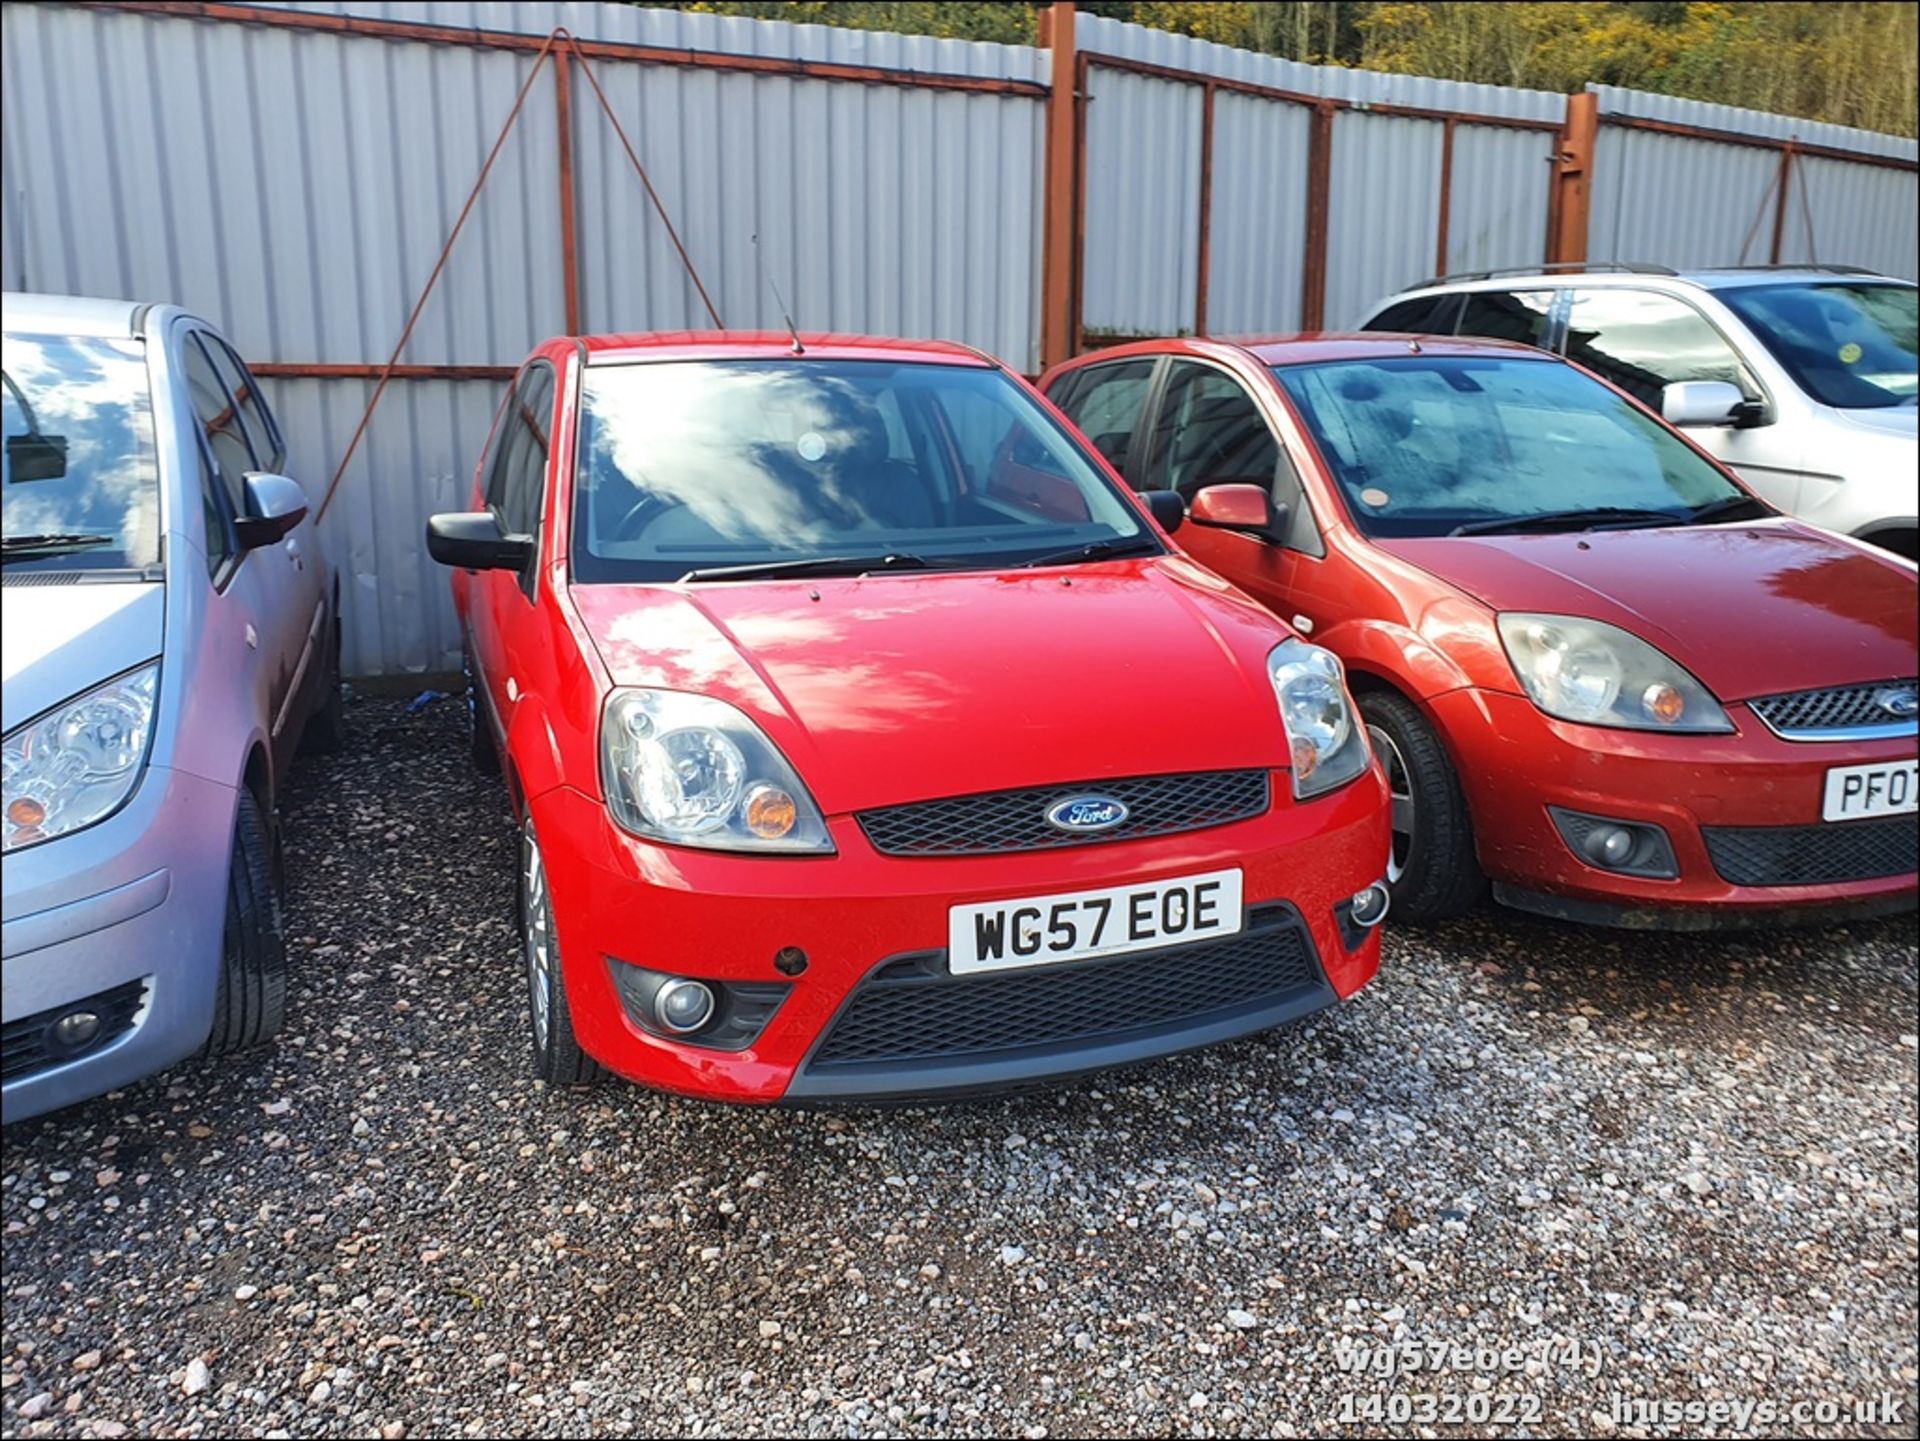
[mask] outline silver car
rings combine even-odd
[[[9,1122],[98,1094],[197,1054],[219,1054],[267,1039],[281,1024],[287,987],[275,844],[275,802],[302,731],[323,747],[341,740],[337,595],[299,485],[283,474],[285,444],[255,380],[214,328],[176,307],[7,293],[4,299],[4,440],[3,529],[4,799],[0,817],[4,976],[3,1116]]]
[[[1477,335],[1519,340],[1566,355],[1664,414],[1775,506],[1823,528],[1878,544],[1912,560],[1920,549],[1916,506],[1920,453],[1916,430],[1916,286],[1848,267],[1764,267],[1676,272],[1653,265],[1591,265],[1480,273],[1434,280],[1382,303],[1362,324],[1368,330]]]

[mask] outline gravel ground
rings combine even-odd
[[[0,1419],[8,1435],[1228,1434],[1415,1433],[1424,1397],[1478,1424],[1427,1424],[1427,1434],[1649,1433],[1610,1412],[1610,1398],[1795,1402],[1891,1396],[1906,1408],[1896,1423],[1821,1427],[1825,1434],[1913,1435],[1916,1398],[1916,945],[1910,922],[1739,938],[1624,938],[1487,911],[1425,934],[1389,930],[1383,975],[1358,1001],[1289,1031],[1048,1094],[948,1108],[838,1114],[750,1111],[672,1100],[629,1087],[550,1093],[531,1080],[509,905],[513,842],[499,787],[467,772],[456,704],[355,703],[351,754],[303,764],[288,804],[290,924],[300,979],[279,1047],[215,1070],[183,1070],[6,1133],[0,1192],[5,1268]],[[1521,1351],[1519,1371],[1476,1374],[1472,1363],[1392,1379],[1342,1372],[1337,1347],[1394,1340]]]

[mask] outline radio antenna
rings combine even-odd
[[[790,336],[792,355],[804,355],[805,351],[795,324],[777,284],[762,262],[757,233],[750,237],[755,252],[756,265],[773,294]]]

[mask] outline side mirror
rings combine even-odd
[[[1266,488],[1252,484],[1223,483],[1204,488],[1194,497],[1187,518],[1196,525],[1235,531],[1276,543],[1282,542],[1287,508],[1275,504]]]
[[[1140,491],[1140,498],[1157,524],[1169,534],[1177,530],[1186,518],[1186,505],[1177,492],[1168,490]]]
[[[248,472],[244,479],[252,513],[236,518],[235,528],[238,545],[243,550],[262,547],[279,541],[295,528],[307,514],[308,506],[305,494],[298,482],[284,475],[265,472]]]
[[[427,547],[432,559],[444,565],[472,570],[502,569],[518,572],[524,571],[533,558],[533,539],[528,535],[505,535],[491,511],[440,513],[429,518],[427,526]]]
[[[1748,401],[1734,384],[1717,381],[1692,381],[1668,384],[1662,389],[1662,416],[1668,423],[1678,427],[1714,427],[1734,424],[1742,419]]]

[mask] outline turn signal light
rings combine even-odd
[[[780,839],[792,832],[797,820],[797,807],[793,796],[775,786],[764,784],[753,789],[747,797],[744,812],[745,823],[752,833],[764,839]]]

